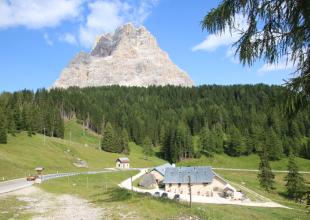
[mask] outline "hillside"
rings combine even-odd
[[[99,136],[86,131],[85,136],[81,126],[73,121],[65,122],[65,140],[56,138],[45,137],[46,140],[44,145],[44,136],[39,134],[28,137],[26,132],[19,133],[14,137],[10,135],[8,137],[8,144],[0,144],[0,178],[10,179],[23,177],[30,173],[34,173],[34,168],[38,166],[42,166],[46,168],[46,173],[66,172],[71,171],[76,171],[99,170],[108,167],[115,167],[115,159],[125,155],[104,152],[95,147],[95,143],[99,143]],[[128,157],[130,158],[132,167],[143,167],[152,166],[164,163],[165,161],[155,157],[149,157],[146,159],[143,154],[141,147],[133,143],[130,143],[131,154]],[[87,162],[89,167],[87,168],[77,168],[72,164],[77,161],[77,157]],[[71,145],[70,142],[70,130],[71,132]]]
[[[104,152],[98,149],[100,136],[88,130],[84,130],[83,126],[72,120],[65,123],[65,135],[64,139],[45,137],[45,145],[43,135],[37,134],[30,137],[24,132],[18,134],[14,137],[9,135],[8,140],[8,144],[0,144],[0,178],[10,179],[22,177],[33,172],[34,167],[38,166],[42,166],[46,168],[46,173],[50,173],[72,171],[98,170],[103,168],[116,166],[114,162],[117,157],[125,155]],[[198,159],[190,159],[179,162],[178,166],[206,165],[210,165],[214,167],[220,167],[254,169],[258,168],[259,159],[257,155],[253,155],[236,157],[231,157],[225,154],[215,154],[214,157],[207,157],[203,156]],[[152,166],[164,163],[165,161],[156,157],[149,157],[146,159],[142,152],[141,147],[131,142],[130,147],[131,152],[129,156],[133,167],[143,167]],[[284,158],[279,161],[271,162],[272,168],[278,170],[286,170],[287,162],[287,158]],[[309,160],[301,158],[295,158],[300,170],[309,171],[310,167]],[[73,164],[78,158],[85,160],[88,164],[89,168],[76,168]],[[71,143],[70,140],[70,132],[71,134]]]
[[[209,165],[215,167],[226,168],[230,168],[253,169],[258,169],[259,161],[259,156],[256,154],[246,156],[234,157],[229,156],[223,153],[224,154],[216,154],[212,157],[207,157],[203,155],[200,159],[190,159],[184,160],[176,164],[180,166],[192,166]],[[277,170],[287,170],[288,159],[289,158],[285,157],[280,160],[276,161],[270,161],[272,169]],[[298,166],[300,171],[310,171],[310,161],[306,159],[296,157],[296,162]]]
[[[0,142],[5,144],[7,133],[13,134],[25,131],[29,133],[44,133],[48,136],[70,139],[70,133],[64,131],[65,120],[75,118],[94,132],[101,134],[109,124],[110,133],[115,133],[114,138],[119,140],[128,135],[128,139],[140,145],[149,137],[155,146],[161,146],[164,159],[177,163],[184,159],[195,158],[200,155],[210,155],[221,153],[236,157],[255,154],[265,148],[269,155],[270,160],[276,160],[288,156],[289,152],[293,152],[298,156],[310,160],[310,126],[309,109],[303,109],[291,120],[283,111],[283,100],[286,90],[281,86],[250,85],[218,86],[214,85],[187,88],[167,86],[163,87],[123,87],[115,86],[61,89],[39,90],[35,93],[31,91],[22,91],[14,93],[4,93],[0,95],[0,119],[5,122],[0,127]],[[71,135],[71,140],[75,139],[85,146],[86,138],[91,146],[99,146],[99,141],[86,136],[82,130],[77,137]],[[199,136],[201,143],[198,149],[193,149],[192,140]],[[116,149],[110,149],[111,152],[123,152]]]

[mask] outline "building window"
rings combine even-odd
[[[169,186],[170,187],[173,185],[170,183]]]
[[[181,187],[181,183],[178,183],[178,187]]]
[[[204,187],[208,185],[208,183],[203,183],[203,185]]]

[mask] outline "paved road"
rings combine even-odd
[[[5,193],[17,190],[23,188],[28,187],[34,184],[34,182],[32,181],[27,181],[26,178],[19,178],[21,179],[16,179],[3,182],[0,182],[0,194],[3,193]],[[52,174],[48,174],[43,176],[42,181],[45,181],[51,179],[59,178],[63,177],[72,176],[83,174],[90,174],[88,175],[95,174],[109,172],[114,172],[121,171],[113,168],[107,168],[101,171],[97,171],[77,172],[64,173]]]
[[[26,178],[19,178],[21,179],[16,179],[3,182],[0,182],[0,194],[3,193],[5,193],[13,191],[30,186],[34,184],[34,182],[32,181],[26,181]],[[112,172],[116,172],[121,171],[121,170],[114,168],[105,168],[104,170],[98,171],[75,172],[63,173],[51,174],[43,175],[42,181],[58,178],[83,174],[87,174],[88,175],[101,173]],[[123,169],[126,170],[139,170],[142,168],[130,168],[128,169]]]
[[[0,194],[3,193],[4,193],[17,190],[23,188],[33,185],[33,182],[31,181],[26,181],[26,178],[22,178],[20,179],[16,179],[8,181],[2,182],[0,182]]]
[[[255,169],[247,169],[231,168],[218,168],[212,167],[213,170],[217,170],[232,171],[250,172],[259,172],[259,170]],[[277,173],[288,173],[288,171],[286,170],[272,170],[272,172]],[[299,173],[306,174],[310,174],[310,171],[299,171]]]

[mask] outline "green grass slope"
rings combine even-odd
[[[44,142],[44,136],[38,134],[28,137],[26,133],[17,134],[15,137],[11,136],[8,137],[8,144],[0,144],[0,181],[6,179],[4,180],[22,177],[29,174],[34,173],[34,168],[38,166],[42,166],[46,168],[45,173],[67,172],[76,171],[98,170],[109,167],[114,167],[116,158],[124,155],[104,152],[95,147],[95,142],[99,141],[100,137],[89,132],[85,132],[85,138],[80,134],[84,135],[82,127],[75,122],[70,121],[66,124],[65,139],[62,139],[46,137]],[[164,163],[166,162],[156,157],[150,157],[146,158],[143,154],[140,146],[130,143],[131,154],[128,156],[132,167],[149,167]],[[87,168],[77,168],[72,164],[79,158],[87,162],[89,167]],[[66,139],[71,128],[71,142]]]
[[[70,121],[65,122],[65,134],[64,139],[69,141],[70,143],[70,138],[72,142],[74,142],[79,143],[85,146],[91,146],[89,147],[99,148],[101,139],[100,135],[99,135],[84,128],[83,127],[83,126],[79,124],[74,120],[70,120]]]
[[[203,155],[201,158],[197,159],[190,159],[182,161],[177,164],[180,166],[190,166],[209,165],[214,167],[231,168],[255,169],[258,169],[259,163],[259,159],[258,155],[253,154],[248,156],[232,157],[229,156],[225,154],[217,154],[213,156],[215,157],[207,157]],[[272,169],[277,170],[287,170],[288,158],[282,158],[281,160],[277,161],[270,161]],[[304,171],[310,171],[310,160],[305,159],[301,158],[296,158],[296,162],[299,168],[299,170]]]
[[[107,215],[114,219],[122,219],[122,216],[126,216],[130,219],[135,219],[139,220],[146,219],[152,220],[177,219],[190,219],[190,216],[202,219],[218,220],[220,219],[231,220],[266,219],[270,220],[283,219],[308,219],[309,217],[304,208],[293,209],[275,208],[267,208],[251,207],[228,205],[220,205],[206,204],[202,205],[194,204],[190,210],[188,203],[178,203],[170,200],[160,199],[141,194],[130,192],[119,188],[117,184],[123,180],[135,174],[134,171],[126,172],[111,173],[92,175],[83,175],[70,177],[70,179],[62,178],[44,182],[40,187],[49,192],[59,194],[73,194],[84,198],[97,206],[105,209]]]

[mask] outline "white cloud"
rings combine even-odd
[[[240,34],[239,31],[236,31],[230,32],[228,26],[222,34],[209,34],[204,41],[200,43],[192,48],[193,51],[197,51],[199,50],[211,52],[214,51],[220,47],[225,46],[230,46],[240,38]],[[235,25],[238,29],[243,30],[245,29],[247,25],[246,21],[242,15],[237,15],[235,18]],[[231,46],[230,48],[227,50],[231,50]]]
[[[209,34],[204,41],[203,41],[192,48],[192,51],[196,51],[200,50],[210,52],[214,51],[220,47],[225,46],[230,46],[228,49],[226,56],[229,55],[229,57],[232,53],[231,45],[235,42],[240,38],[240,32],[236,30],[231,32],[229,30],[228,26],[227,26],[224,32],[220,34]],[[239,30],[243,30],[247,27],[247,23],[245,19],[242,15],[237,15],[235,18],[235,22],[234,26]]]
[[[64,33],[66,34],[62,35],[58,38],[59,40],[59,41],[68,43],[72,45],[77,45],[77,40],[75,36],[73,34],[69,33]]]
[[[68,20],[72,21],[77,25],[77,29],[69,33],[62,34],[58,39],[59,41],[66,42],[70,44],[80,44],[87,48],[91,47],[97,35],[103,34],[114,30],[119,26],[127,22],[131,22],[138,26],[141,25],[150,14],[153,8],[160,0],[0,0],[0,28],[12,28],[22,26],[31,29],[37,29],[49,27],[54,27]],[[48,35],[45,33],[44,38],[48,44],[52,43]]]
[[[209,52],[213,51],[222,46],[228,46],[235,42],[238,38],[237,36],[232,34],[232,36],[229,32],[225,32],[225,33],[221,35],[217,35],[213,34],[207,36],[207,37],[204,41],[197,45],[192,48],[193,51],[203,50],[204,51],[209,51]]]
[[[258,69],[258,74],[262,76],[269,72],[285,70],[290,70],[294,69],[294,64],[293,62],[289,60],[288,61],[285,59],[283,59],[278,62],[279,63],[269,64],[265,64]]]
[[[128,7],[127,3],[123,3],[119,1],[96,1],[89,4],[90,13],[87,17],[86,23],[80,27],[79,39],[82,45],[86,47],[90,47],[94,41],[95,37],[99,34],[108,32],[112,31],[117,27],[123,23],[124,23],[124,19],[121,14],[128,10],[129,5]]]
[[[241,63],[240,62],[238,58],[236,56],[235,51],[236,53],[236,48],[232,46],[231,46],[227,49],[226,54],[226,58],[230,59],[231,62],[237,64]]]
[[[95,40],[96,36],[115,30],[119,26],[127,22],[131,22],[137,25],[141,25],[151,12],[151,10],[156,4],[159,0],[140,0],[136,1],[104,0],[97,0],[93,2],[88,4],[88,7],[90,12],[87,17],[85,24],[80,25],[79,36],[79,40],[82,45],[87,48],[91,47]]]
[[[53,43],[48,34],[46,33],[45,32],[43,36],[45,41],[50,47],[51,45],[52,47]]]
[[[11,27],[24,26],[31,29],[37,29],[45,27],[53,27],[59,25],[62,21],[70,19],[77,17],[80,13],[80,8],[84,0],[0,0],[0,28],[7,28]]]

